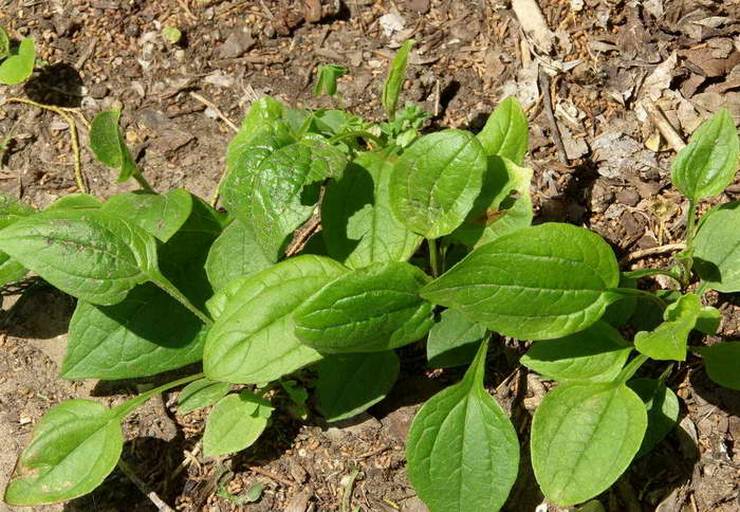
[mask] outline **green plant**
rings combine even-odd
[[[500,335],[535,341],[520,363],[558,384],[544,399],[534,415],[531,439],[532,466],[545,497],[561,506],[585,502],[607,489],[638,455],[646,454],[673,426],[678,414],[678,399],[663,383],[673,367],[668,366],[659,379],[633,378],[645,361],[684,361],[689,350],[703,355],[709,377],[737,390],[738,342],[688,346],[691,332],[716,333],[719,311],[701,304],[705,290],[738,291],[738,203],[715,207],[694,227],[697,201],[720,193],[735,176],[739,140],[727,112],[721,112],[700,128],[674,162],[674,182],[690,199],[686,246],[674,267],[621,272],[609,244],[587,229],[553,222],[532,227],[531,170],[522,166],[527,146],[527,118],[515,99],[503,100],[479,134],[449,129],[422,135],[418,132],[426,116],[414,105],[395,111],[411,45],[408,41],[394,60],[381,97],[388,121],[376,125],[341,110],[294,110],[267,96],[253,104],[227,151],[227,173],[220,189],[225,215],[183,189],[155,194],[133,162],[118,128],[118,112],[101,113],[91,125],[91,147],[102,162],[119,170],[121,179],[135,178],[145,190],[117,195],[104,202],[85,194],[66,196],[39,213],[7,198],[1,206],[0,249],[6,262],[31,271],[79,301],[70,325],[63,377],[114,379],[150,376],[202,360],[204,374],[192,375],[146,392],[112,409],[91,401],[71,400],[52,408],[37,426],[4,495],[8,504],[29,505],[70,499],[94,490],[114,467],[122,449],[121,419],[156,393],[187,383],[178,400],[181,413],[213,405],[205,425],[203,451],[213,457],[249,448],[265,430],[282,393],[296,417],[306,416],[306,394],[295,373],[315,366],[318,409],[329,422],[347,419],[383,399],[400,373],[396,348],[428,338],[427,351],[431,366],[469,366],[462,380],[431,398],[415,417],[407,443],[408,474],[416,490],[433,512],[501,508],[519,472],[519,440],[505,412],[484,387],[487,349]],[[637,279],[665,273],[678,283],[673,294],[637,289]],[[627,325],[638,331],[633,344],[618,330]],[[694,271],[703,281],[694,291]]]
[[[7,34],[4,29],[0,26],[0,84],[10,85],[14,85],[24,82],[32,73],[35,65],[36,53],[34,41],[32,38],[25,38],[21,40],[17,47],[13,46]]]

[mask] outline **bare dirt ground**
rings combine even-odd
[[[149,180],[159,190],[183,186],[204,197],[212,196],[223,170],[225,147],[233,133],[216,111],[237,124],[253,98],[266,93],[298,106],[332,106],[330,98],[315,99],[310,92],[316,67],[324,62],[347,65],[351,74],[341,79],[339,105],[376,120],[381,117],[378,95],[389,59],[400,41],[412,36],[417,42],[403,96],[433,113],[432,125],[479,129],[496,103],[509,94],[520,97],[532,125],[529,163],[536,173],[532,189],[538,221],[559,220],[585,225],[601,233],[625,259],[625,267],[638,267],[651,261],[629,255],[681,239],[686,205],[670,184],[669,169],[675,146],[712,112],[725,105],[740,122],[740,3],[703,0],[539,0],[549,32],[524,35],[521,12],[515,13],[509,1],[395,0],[306,1],[132,0],[0,0],[0,23],[15,36],[33,35],[48,67],[24,88],[0,90],[0,97],[19,96],[79,108],[88,119],[103,108],[122,107],[126,136]],[[195,447],[203,428],[203,414],[174,415],[175,392],[148,404],[128,421],[124,459],[145,483],[175,509],[189,511],[398,511],[424,511],[404,473],[403,443],[412,417],[425,398],[459,377],[456,371],[425,373],[422,352],[412,346],[403,352],[402,377],[389,399],[350,425],[328,426],[313,414],[306,425],[281,412],[258,444],[232,460],[205,460]],[[681,425],[652,454],[640,460],[601,500],[611,511],[738,511],[740,395],[712,385],[694,359],[674,370],[670,383],[683,400]],[[33,282],[19,299],[19,290],[5,290],[0,321],[0,486],[5,484],[36,420],[53,404],[70,397],[93,396],[113,404],[148,384],[144,382],[68,382],[57,377],[74,300]],[[53,114],[18,104],[0,108],[0,134],[12,136],[0,163],[0,189],[40,208],[75,188],[67,126]],[[517,367],[525,345],[502,341],[489,360],[489,388],[512,413],[525,447],[532,409],[541,396],[542,383]],[[37,507],[49,511],[148,511],[156,508],[117,470],[97,492],[63,506]],[[93,193],[104,197],[132,186],[115,184],[113,172],[94,163],[89,152],[83,150],[83,172]],[[525,462],[506,510],[531,511],[543,500]],[[737,297],[716,295],[711,301],[723,311],[722,335],[737,339],[740,326]],[[164,26],[177,26],[185,35],[179,44],[166,43],[160,32]],[[259,502],[247,503],[245,492],[263,486]],[[655,107],[664,113],[663,134],[656,128]],[[737,181],[722,200],[740,197]],[[300,377],[310,386],[310,373]],[[212,103],[209,108],[194,93]]]

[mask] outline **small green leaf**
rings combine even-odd
[[[212,457],[238,452],[252,445],[259,437],[265,429],[272,410],[271,406],[248,390],[244,390],[238,394],[231,394],[224,397],[216,404],[207,418],[203,440],[203,454]]]
[[[737,168],[740,145],[736,128],[732,117],[727,109],[721,109],[708,120],[701,124],[692,135],[690,143],[678,153],[672,165],[672,179],[674,186],[692,201],[697,202],[702,199],[718,195],[733,181]]]
[[[251,227],[236,219],[223,230],[223,232],[213,244],[208,254],[208,258],[206,262],[206,269],[209,280],[215,290],[221,289],[236,278],[250,275],[267,268],[276,263],[277,258],[268,258],[264,253],[261,247],[257,242]]]
[[[161,241],[166,243],[182,226],[190,215],[193,201],[190,193],[182,189],[175,189],[163,194],[155,194],[144,192],[129,192],[116,195],[108,199],[102,207],[103,211],[127,220],[137,225]]]
[[[88,493],[99,486],[116,465],[123,447],[123,436],[119,420],[109,409],[99,403],[87,400],[70,400],[61,403],[48,411],[35,428],[31,442],[21,455],[12,479],[5,490],[4,501],[10,505],[27,506],[66,501]]]
[[[157,265],[156,244],[153,237],[134,225],[123,220],[103,213],[98,209],[52,209],[20,220],[0,231],[0,250],[4,251],[62,291],[93,304],[110,305],[122,301],[131,288],[148,280]]]
[[[336,422],[350,418],[366,410],[383,399],[393,386],[398,376],[400,365],[399,359],[392,350],[367,354],[335,354],[322,359],[318,366],[318,378],[316,386],[318,397],[318,409],[328,422]]]
[[[322,233],[329,255],[352,268],[360,268],[374,263],[392,261],[406,261],[413,255],[421,241],[421,237],[411,232],[393,216],[390,206],[390,181],[396,157],[391,149],[382,151],[359,153],[349,166],[340,180],[331,182],[327,185],[322,206]]]
[[[376,264],[341,275],[319,290],[297,309],[294,314],[296,336],[305,344],[322,353],[343,353],[384,351],[402,346],[422,338],[433,325],[432,306],[418,296],[418,290],[428,281],[428,277],[419,269],[407,263],[394,262]]]
[[[174,299],[150,282],[133,289],[122,302],[109,306],[97,306],[80,300],[70,322],[67,349],[62,368],[62,376],[68,379],[119,379],[149,376],[185,366],[201,359],[206,334],[201,321]]]
[[[4,59],[10,52],[10,41],[6,31],[0,26],[0,60]]]
[[[27,79],[33,72],[35,63],[36,53],[35,44],[33,38],[25,38],[21,41],[16,54],[12,53],[0,63],[0,83],[8,85],[14,85],[19,84]]]
[[[421,296],[432,302],[459,310],[471,320],[485,324],[490,330],[521,339],[551,339],[565,336],[585,329],[601,317],[607,305],[618,297],[612,290],[620,282],[617,261],[610,247],[601,237],[585,229],[566,224],[547,223],[516,231],[474,250],[463,260],[439,278],[421,290]]]
[[[548,378],[564,382],[609,382],[614,380],[619,374],[631,352],[631,348],[618,331],[605,322],[598,321],[585,330],[559,339],[536,342],[520,360],[522,365]]]
[[[28,271],[21,263],[10,257],[6,254],[0,252],[0,287],[20,280],[24,278],[28,272]]]
[[[385,110],[387,117],[392,120],[395,116],[398,101],[403,84],[405,80],[409,54],[415,42],[414,40],[410,39],[403,43],[392,60],[387,78],[384,84],[382,95],[382,104]]]
[[[740,291],[740,200],[730,203],[719,205],[708,212],[702,219],[694,241],[693,261],[696,272],[711,288],[721,292],[728,293]]]
[[[330,259],[316,256],[300,256],[285,261],[245,278],[241,278],[221,290],[209,303],[209,309],[217,318],[208,335],[204,352],[204,369],[207,376],[214,380],[236,383],[261,383],[271,381],[321,359],[320,354],[313,349],[300,343],[294,333],[293,312],[317,290],[345,271],[344,267]]]
[[[103,204],[99,199],[91,195],[84,193],[72,193],[59,198],[46,208],[46,211],[56,209],[87,209],[94,208],[92,209],[100,208]]]
[[[506,158],[521,167],[525,155],[528,149],[528,125],[527,118],[519,102],[513,97],[507,97],[497,107],[489,117],[483,129],[477,136],[487,155],[496,155]]]
[[[515,430],[502,409],[483,386],[487,342],[483,342],[475,358],[462,381],[435,395],[424,404],[414,419],[408,435],[406,451],[408,476],[419,496],[433,512],[468,511],[496,511],[502,507],[516,479],[519,465],[519,446]]]
[[[703,306],[699,313],[694,329],[704,334],[712,335],[716,334],[719,329],[721,323],[722,317],[721,311],[716,308],[709,306]]]
[[[390,203],[395,217],[412,231],[428,238],[436,238],[450,233],[461,225],[472,208],[481,190],[483,176],[487,168],[486,157],[482,147],[474,135],[469,132],[449,129],[423,136],[411,145],[396,162],[390,181]]]
[[[688,336],[690,332],[694,327],[701,312],[701,303],[698,295],[690,293],[684,295],[675,302],[667,307],[664,313],[664,322],[652,331],[640,331],[635,337],[635,349],[655,360],[671,360],[684,361],[686,357],[686,351]]]
[[[692,350],[700,354],[703,358],[707,374],[711,380],[722,386],[735,390],[740,390],[740,373],[737,368],[740,368],[740,342],[723,342],[705,347],[692,347]]]
[[[457,311],[448,309],[442,312],[440,320],[429,331],[426,350],[429,366],[435,368],[445,368],[466,365],[472,361],[481,343],[485,338],[487,330],[483,325],[471,321]]]
[[[182,37],[182,33],[177,27],[171,26],[167,26],[163,28],[161,33],[164,39],[169,43],[173,45],[177,44],[181,41]]]
[[[627,468],[638,451],[647,427],[647,415],[645,405],[637,394],[622,384],[579,384],[573,383],[560,385],[544,397],[533,418],[530,447],[534,472],[541,489],[548,500],[560,506],[569,506],[589,500],[609,488]]]
[[[140,173],[129,151],[119,128],[120,111],[113,110],[102,112],[96,115],[91,124],[89,135],[90,147],[98,160],[107,166],[119,170],[118,182],[123,182]]]
[[[185,414],[214,404],[220,400],[228,394],[232,384],[212,381],[206,378],[203,378],[190,383],[182,389],[178,397],[178,414]]]
[[[319,66],[316,83],[313,92],[314,96],[319,96],[323,93],[329,96],[335,96],[337,89],[337,80],[349,72],[348,68],[339,65],[331,64]]]
[[[642,444],[636,457],[644,456],[652,450],[677,424],[680,412],[679,401],[675,393],[661,382],[655,379],[640,378],[632,380],[627,384],[644,402],[647,410],[648,426]]]

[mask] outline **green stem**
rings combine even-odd
[[[635,358],[630,361],[622,370],[616,380],[618,382],[622,383],[626,383],[629,379],[633,377],[638,370],[648,359],[647,355],[642,354],[638,354]]]
[[[157,271],[150,278],[152,282],[179,302],[203,322],[206,326],[210,326],[213,324],[213,320],[205,313],[199,309],[172,283],[163,275]]]
[[[670,270],[662,269],[638,269],[638,270],[623,272],[623,276],[634,279],[636,279],[658,275],[663,275],[671,278],[676,281],[679,285],[683,285],[680,275]]]
[[[662,299],[656,295],[652,293],[643,290],[630,288],[616,288],[611,291],[613,291],[624,296],[632,296],[649,300],[653,301],[657,304],[663,309],[667,308],[667,303]]]
[[[192,375],[166,383],[143,393],[115,407],[110,411],[121,420],[124,418],[134,410],[142,405],[152,397],[170,389],[202,378],[204,374],[201,373]]]
[[[686,253],[687,251],[690,255],[690,251],[693,245],[693,240],[695,233],[696,213],[696,209],[697,205],[694,201],[690,200],[689,205],[687,216],[686,243]]]
[[[140,172],[134,172],[133,176],[143,190],[150,193],[157,193]]]
[[[328,141],[330,144],[349,138],[363,138],[371,140],[380,146],[384,145],[382,139],[376,136],[369,132],[365,131],[354,131],[336,135],[330,138]]]
[[[436,240],[431,238],[427,240],[429,252],[430,264],[433,277],[438,277],[440,273],[439,262],[439,255]]]

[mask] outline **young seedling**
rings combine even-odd
[[[227,151],[227,173],[220,189],[226,216],[183,189],[156,194],[138,171],[118,128],[118,112],[101,113],[91,125],[91,145],[99,160],[140,183],[142,191],[116,195],[103,202],[85,194],[63,198],[40,212],[6,199],[0,204],[0,264],[29,270],[79,300],[71,322],[62,375],[66,378],[120,379],[150,376],[201,361],[205,372],[168,383],[112,409],[88,400],[69,400],[51,409],[36,427],[3,497],[11,505],[35,505],[72,499],[93,490],[115,466],[122,449],[121,420],[152,395],[186,384],[178,396],[180,414],[211,406],[202,440],[206,456],[224,456],[250,447],[267,428],[275,406],[283,402],[298,419],[309,414],[302,370],[315,368],[317,408],[329,423],[351,418],[386,397],[399,375],[397,348],[426,339],[430,367],[469,366],[462,380],[429,399],[414,419],[407,442],[407,471],[413,486],[432,512],[501,509],[517,477],[520,453],[518,436],[508,416],[485,387],[487,348],[505,336],[533,342],[520,363],[556,384],[533,414],[530,451],[536,479],[547,500],[562,507],[587,502],[582,510],[600,510],[596,497],[613,484],[637,457],[645,456],[676,425],[679,398],[664,384],[674,365],[693,352],[702,356],[710,379],[739,390],[740,342],[701,345],[701,335],[718,331],[720,312],[704,305],[703,294],[710,289],[728,293],[740,291],[740,208],[736,202],[714,207],[696,224],[697,202],[718,195],[735,178],[739,141],[730,115],[723,110],[701,126],[673,164],[673,182],[690,200],[686,247],[674,267],[622,272],[611,248],[600,236],[582,227],[554,222],[532,226],[531,170],[524,167],[528,121],[515,99],[504,99],[478,135],[458,128],[420,134],[426,114],[413,105],[396,110],[412,44],[409,40],[398,52],[381,95],[387,119],[378,125],[341,110],[295,110],[268,96],[254,102]],[[636,288],[637,281],[655,274],[672,275],[682,288],[654,293]],[[318,214],[322,230],[300,249],[290,242]],[[634,377],[649,358],[665,368],[659,378]],[[321,92],[334,90],[336,72],[320,79]],[[621,333],[638,332],[631,341]]]

